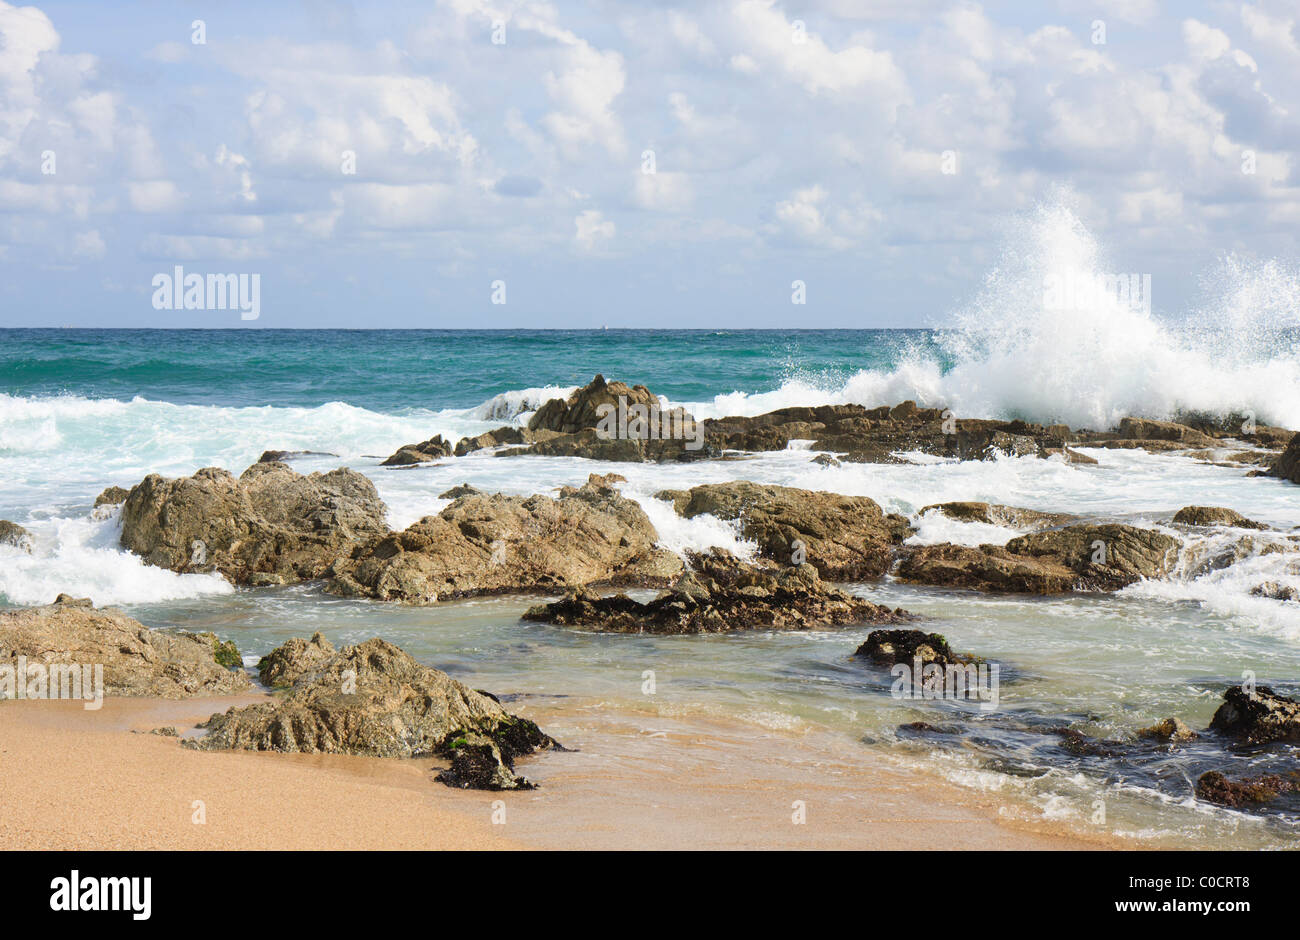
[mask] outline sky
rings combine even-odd
[[[1017,3],[916,0],[698,0],[691,2],[480,0],[405,2],[51,2],[19,7],[0,1],[0,326],[262,328],[910,327],[942,325],[995,268],[1018,215],[1065,197],[1119,272],[1151,273],[1156,313],[1175,319],[1194,304],[1202,275],[1228,254],[1292,264],[1300,257],[1300,1],[1047,0]],[[230,308],[159,309],[157,277],[183,274],[257,276],[260,301],[255,321]]]

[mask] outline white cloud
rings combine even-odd
[[[605,220],[602,213],[597,210],[584,210],[575,219],[575,242],[582,251],[589,253],[594,252],[606,242],[615,236],[615,224],[611,221]]]

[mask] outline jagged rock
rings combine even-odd
[[[1272,475],[1294,483],[1300,484],[1300,433],[1291,439],[1289,444],[1270,471]]]
[[[991,591],[1050,595],[1079,590],[1113,591],[1144,578],[1158,578],[1168,573],[1175,564],[1179,540],[1155,531],[1118,524],[1074,525],[1021,536],[1009,541],[1004,548],[992,545],[973,547],[945,543],[914,548],[900,563],[896,576],[905,582]]]
[[[1139,738],[1152,739],[1174,743],[1186,743],[1197,739],[1199,735],[1182,721],[1175,717],[1169,717],[1154,725],[1141,729],[1137,733]]]
[[[173,726],[166,726],[152,729],[149,733],[153,735],[165,737],[176,738],[180,737],[178,730]]]
[[[801,546],[804,559],[818,569],[821,578],[838,581],[880,577],[891,567],[895,548],[912,532],[905,518],[885,512],[870,498],[743,482],[698,485],[688,491],[662,491],[657,498],[672,500],[676,511],[687,519],[706,514],[728,521],[739,520],[742,538],[758,543],[760,555],[782,564],[790,564]]]
[[[824,453],[812,458],[812,463],[820,465],[824,467],[833,468],[842,466],[842,462],[831,454]]]
[[[330,653],[297,672],[292,667],[283,676],[297,676],[291,687],[274,701],[233,708],[206,721],[203,738],[183,742],[183,746],[201,750],[251,750],[306,753],[323,753],[412,758],[440,755],[452,758],[452,768],[437,778],[450,785],[491,789],[528,789],[534,785],[514,772],[514,759],[557,744],[531,721],[507,713],[497,701],[473,690],[436,669],[422,665],[399,648],[378,638]],[[326,643],[302,642],[292,651],[277,650],[265,658],[275,664],[303,664],[305,647],[315,647],[310,658],[325,650]]]
[[[1283,585],[1273,581],[1267,581],[1251,589],[1251,595],[1282,601],[1300,601],[1300,590],[1290,585]]]
[[[146,696],[176,699],[207,695],[228,695],[248,690],[252,685],[244,671],[227,669],[217,658],[227,658],[228,648],[212,634],[190,635],[149,629],[115,609],[94,609],[85,604],[67,602],[0,613],[0,662],[12,662],[21,654],[30,663],[77,665],[103,664],[104,694],[112,696]]]
[[[430,439],[417,444],[405,445],[381,463],[381,466],[410,466],[452,456],[454,452],[453,446],[443,439],[441,435],[437,435]]]
[[[235,583],[251,583],[258,573],[279,576],[281,584],[323,577],[331,564],[359,541],[387,533],[386,508],[369,478],[346,468],[303,476],[280,462],[252,465],[239,479],[221,468],[204,468],[189,478],[167,479],[153,473],[132,489],[122,509],[122,546],[144,557],[147,563],[179,572],[216,571]]]
[[[308,641],[295,637],[260,659],[257,668],[261,683],[271,687],[291,686],[307,675],[319,669],[336,655],[337,649],[318,631]]]
[[[94,604],[91,598],[76,598],[65,593],[60,593],[55,599],[53,603],[56,606],[64,606],[86,608],[93,608]]]
[[[1253,697],[1239,685],[1227,689],[1222,696],[1224,700],[1212,718],[1210,728],[1252,744],[1259,744],[1275,741],[1300,742],[1300,701],[1279,694],[1267,686],[1256,686]]]
[[[463,456],[474,451],[506,445],[528,445],[548,441],[560,436],[558,432],[543,430],[536,431],[510,426],[506,426],[469,438],[462,438],[457,444],[454,452],[456,456]]]
[[[24,527],[7,520],[0,520],[0,545],[9,545],[31,553],[32,549],[32,538],[29,532]]]
[[[438,499],[457,499],[466,496],[482,494],[483,491],[467,483],[450,488],[439,495]]]
[[[1198,506],[1188,506],[1179,510],[1173,517],[1174,523],[1196,526],[1224,526],[1262,530],[1267,529],[1266,525],[1248,519],[1232,509],[1220,507]]]
[[[826,586],[810,564],[787,568],[743,563],[726,551],[715,547],[709,554],[689,553],[690,569],[670,588],[648,603],[640,603],[623,594],[606,598],[581,588],[569,592],[562,600],[529,608],[523,618],[567,626],[582,626],[606,632],[672,634],[713,633],[747,629],[806,629],[823,626],[904,621],[912,618],[900,609],[893,611]]]
[[[912,629],[873,630],[855,652],[855,656],[867,658],[879,664],[892,666],[899,663],[910,665],[919,658],[923,664],[936,663],[940,665],[970,662],[970,657],[954,654],[944,635]]]
[[[1121,420],[1117,433],[1121,439],[1137,441],[1153,441],[1176,442],[1185,447],[1202,447],[1214,444],[1214,438],[1203,432],[1183,424],[1172,422],[1129,417]]]
[[[1296,783],[1276,774],[1264,774],[1233,781],[1219,771],[1208,771],[1198,778],[1195,790],[1198,799],[1224,806],[1234,807],[1270,801],[1281,793],[1296,790]]]
[[[335,594],[430,604],[440,598],[521,591],[550,591],[592,583],[659,585],[667,584],[683,570],[679,556],[656,546],[658,535],[640,506],[609,488],[587,484],[580,488],[565,487],[556,500],[540,494],[528,497],[474,494],[457,499],[435,516],[427,516],[403,531],[371,539],[334,564],[327,589]]]
[[[105,505],[114,506],[124,503],[128,496],[130,491],[122,487],[116,486],[109,486],[102,491],[96,498],[92,508],[98,508]]]
[[[931,511],[936,511],[954,520],[965,522],[976,522],[1021,529],[1042,529],[1069,524],[1078,517],[1065,513],[1051,513],[985,502],[949,502],[922,507],[919,514],[923,515]]]
[[[621,397],[627,406],[639,405],[656,409],[660,407],[660,400],[643,385],[629,386],[619,381],[608,382],[598,373],[587,386],[575,390],[566,400],[552,399],[543,404],[529,420],[528,427],[531,431],[548,430],[564,434],[570,434],[597,427],[602,417],[598,410],[604,405],[617,407]]]

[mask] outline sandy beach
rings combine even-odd
[[[170,724],[184,732],[214,711],[259,700],[260,694],[236,698],[190,700],[108,699],[98,713],[67,702],[6,702],[0,705],[0,837],[7,846],[35,849],[348,849],[672,849],[676,848],[953,849],[1069,849],[1114,847],[1114,839],[1090,839],[1000,820],[996,800],[976,799],[920,774],[881,765],[860,751],[839,761],[795,756],[787,735],[775,734],[747,761],[748,774],[735,776],[740,738],[721,724],[703,734],[698,723],[649,732],[632,721],[607,724],[530,711],[559,729],[583,750],[551,753],[526,761],[523,769],[541,782],[539,790],[504,794],[450,789],[432,781],[440,760],[393,760],[362,757],[195,752],[149,730]],[[803,801],[806,823],[794,824],[794,800]],[[672,772],[665,767],[663,749],[672,749]],[[201,800],[203,823],[195,822]]]

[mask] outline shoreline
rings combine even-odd
[[[755,738],[721,722],[657,720],[653,731],[635,716],[584,714],[528,707],[523,714],[551,725],[572,752],[547,752],[521,762],[521,769],[542,783],[538,790],[502,793],[451,789],[433,781],[440,759],[403,760],[352,756],[190,751],[171,738],[148,734],[152,728],[174,724],[182,734],[217,710],[267,699],[261,692],[237,697],[181,700],[108,698],[98,713],[69,702],[6,702],[0,705],[0,754],[7,771],[0,779],[0,838],[7,845],[33,849],[231,850],[238,849],[696,849],[709,848],[902,849],[1094,849],[1137,848],[1105,835],[1092,838],[1055,827],[999,818],[993,798],[973,797],[930,775],[889,765],[865,749],[817,747],[809,758],[805,736],[778,731]],[[666,772],[663,748],[690,772]],[[793,801],[803,801],[806,823],[794,824]],[[195,801],[203,801],[204,824],[195,823]],[[738,764],[747,768],[742,780],[729,773]]]

